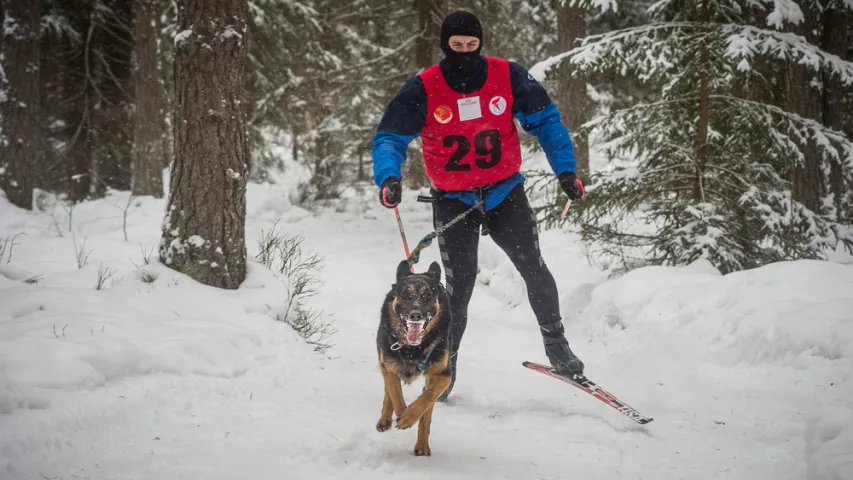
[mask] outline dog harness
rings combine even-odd
[[[429,358],[430,358],[434,348],[430,348],[425,354],[421,361],[416,364],[416,367],[419,372],[425,372],[428,365]],[[390,346],[392,351],[396,351],[401,349],[404,343],[401,342],[396,342]]]
[[[425,372],[430,357],[433,351],[433,349],[429,349],[426,353],[422,361],[415,365],[419,372]]]

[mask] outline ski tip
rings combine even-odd
[[[643,418],[645,419],[638,420],[638,423],[642,425],[645,425],[653,421],[655,419],[653,418]]]

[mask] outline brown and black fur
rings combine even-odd
[[[397,429],[408,429],[418,422],[418,434],[414,452],[417,456],[430,455],[429,437],[433,408],[437,398],[448,388],[451,379],[449,366],[451,313],[449,296],[440,281],[441,269],[437,262],[433,262],[426,273],[416,275],[410,271],[408,262],[404,260],[397,267],[396,281],[383,302],[377,337],[377,347],[380,370],[384,379],[384,397],[381,415],[376,425],[378,431],[383,432],[391,429],[393,413],[397,416],[396,425]],[[420,311],[425,317],[423,342],[416,346],[406,344],[404,317],[413,311]],[[422,375],[425,377],[425,387],[419,397],[407,408],[403,395],[401,381],[409,384]],[[403,345],[399,350],[392,350],[392,345],[399,342]],[[417,365],[424,361],[423,372]],[[431,348],[431,353],[425,363],[425,356]]]

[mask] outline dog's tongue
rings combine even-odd
[[[407,326],[406,339],[407,343],[410,345],[416,346],[420,344],[423,338],[423,322],[406,322]]]

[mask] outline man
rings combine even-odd
[[[584,195],[583,184],[575,177],[576,162],[570,137],[546,91],[525,69],[513,62],[481,56],[483,34],[480,22],[472,13],[461,11],[450,14],[444,21],[441,30],[441,46],[446,58],[406,83],[391,102],[381,120],[373,142],[374,179],[380,190],[380,201],[385,207],[394,208],[401,200],[401,166],[405,162],[407,145],[421,135],[426,172],[434,184],[433,218],[437,229],[472,207],[479,206],[439,236],[438,242],[453,314],[452,343],[452,383],[443,396],[443,401],[455,384],[459,346],[467,323],[467,311],[477,273],[478,234],[480,226],[509,257],[526,283],[530,303],[539,324],[547,357],[556,370],[564,374],[582,374],[584,365],[569,348],[559,312],[559,299],[555,282],[539,252],[538,230],[523,187],[520,144],[513,117],[517,118],[525,131],[537,137],[559,182],[569,199],[578,200]]]

